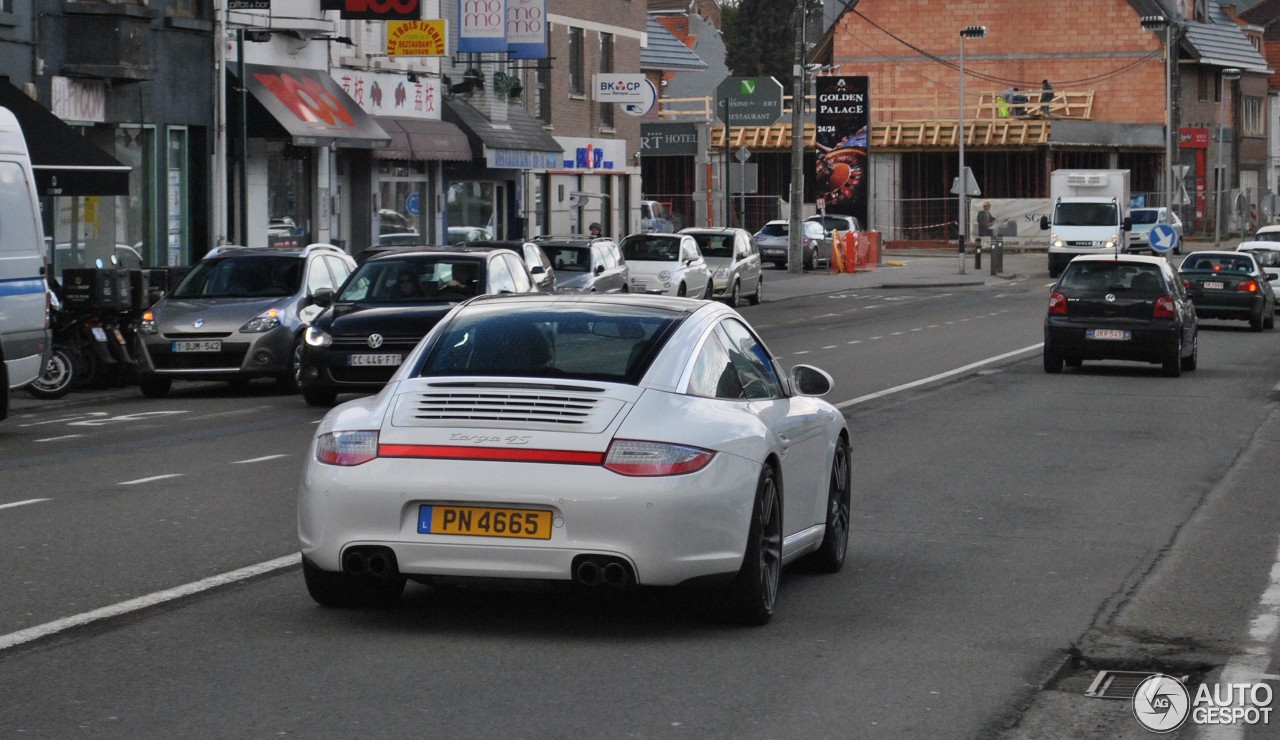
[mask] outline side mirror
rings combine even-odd
[[[159,288],[150,288],[147,295],[148,305],[153,305],[159,302],[165,296],[165,291]]]
[[[594,271],[594,275],[601,275],[604,271],[604,265],[597,265]]]
[[[323,287],[317,289],[310,298],[310,303],[322,308],[326,308],[333,304],[334,293],[333,288]]]
[[[1132,223],[1131,218],[1126,216],[1123,220],[1121,225],[1121,229],[1125,231],[1130,231],[1132,228]]]
[[[540,265],[535,265],[530,271],[531,274],[536,275],[542,274],[545,272],[545,268]]]
[[[793,367],[791,373],[793,389],[798,395],[807,396],[822,396],[828,393],[834,386],[834,381],[828,373],[816,367],[801,364]]]
[[[1049,229],[1049,221],[1047,216],[1042,215],[1040,219],[1040,229],[1045,230]]]

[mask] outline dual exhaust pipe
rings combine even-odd
[[[386,547],[369,546],[349,548],[342,556],[342,568],[344,573],[356,576],[366,576],[387,579],[399,577],[398,565],[395,554],[391,549]]]
[[[626,589],[635,585],[635,579],[629,564],[621,558],[606,556],[579,556],[575,561],[573,567],[573,580],[578,584],[589,587],[604,586],[619,589]]]

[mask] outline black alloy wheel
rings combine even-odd
[[[736,623],[751,626],[760,626],[769,622],[774,612],[780,583],[782,555],[782,517],[780,496],[775,472],[770,465],[764,464],[758,484],[742,566],[731,587],[728,600],[729,618]]]
[[[739,281],[735,280],[732,285],[726,301],[727,305],[732,308],[738,308],[740,301],[740,285]]]
[[[842,436],[837,442],[831,467],[826,517],[822,544],[818,550],[806,557],[806,562],[816,573],[837,573],[845,563],[850,531],[851,481],[850,449],[847,441]]]
[[[300,386],[302,367],[302,359],[304,343],[304,339],[300,336],[296,339],[289,357],[288,368],[277,377],[277,386],[280,393],[285,394],[297,394],[300,390]]]

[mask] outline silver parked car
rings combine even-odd
[[[1183,224],[1177,214],[1164,207],[1131,208],[1130,215],[1132,226],[1127,249],[1128,253],[1145,252],[1156,253],[1150,243],[1150,232],[1158,223],[1169,226],[1175,231],[1175,241],[1171,251],[1175,254],[1182,254],[1184,230]]]
[[[219,247],[209,252],[168,295],[143,314],[139,327],[140,351],[138,381],[143,394],[153,399],[167,396],[173,379],[224,380],[240,386],[257,377],[274,378],[283,392],[298,393],[304,329],[320,310],[311,299],[319,289],[336,290],[356,267],[353,259],[339,248],[325,244],[314,244],[298,249]]]
[[[697,242],[712,276],[713,289],[711,297],[723,300],[731,307],[736,308],[739,304],[741,296],[746,295],[750,304],[757,305],[762,301],[763,282],[760,253],[752,235],[744,229],[724,227],[685,228],[679,233],[691,236]]]
[[[611,238],[582,236],[540,236],[534,238],[534,243],[544,252],[551,263],[556,274],[555,293],[629,293],[630,272],[627,262],[620,252],[617,244]]]
[[[777,268],[785,268],[789,261],[789,220],[775,220],[769,222],[753,235],[765,261],[772,262]],[[815,269],[819,259],[823,259],[823,245],[828,243],[827,233],[820,222],[805,221],[801,223],[802,233],[802,263],[805,269]]]

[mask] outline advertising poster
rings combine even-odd
[[[462,53],[495,53],[508,51],[507,38],[506,0],[459,0],[459,27],[457,52]]]
[[[547,0],[507,0],[506,40],[510,59],[548,59],[547,18]]]
[[[855,216],[864,226],[868,224],[869,188],[869,136],[870,126],[868,78],[864,76],[820,76],[815,79],[817,103],[815,115],[817,159],[813,193],[824,204],[826,213]]]

